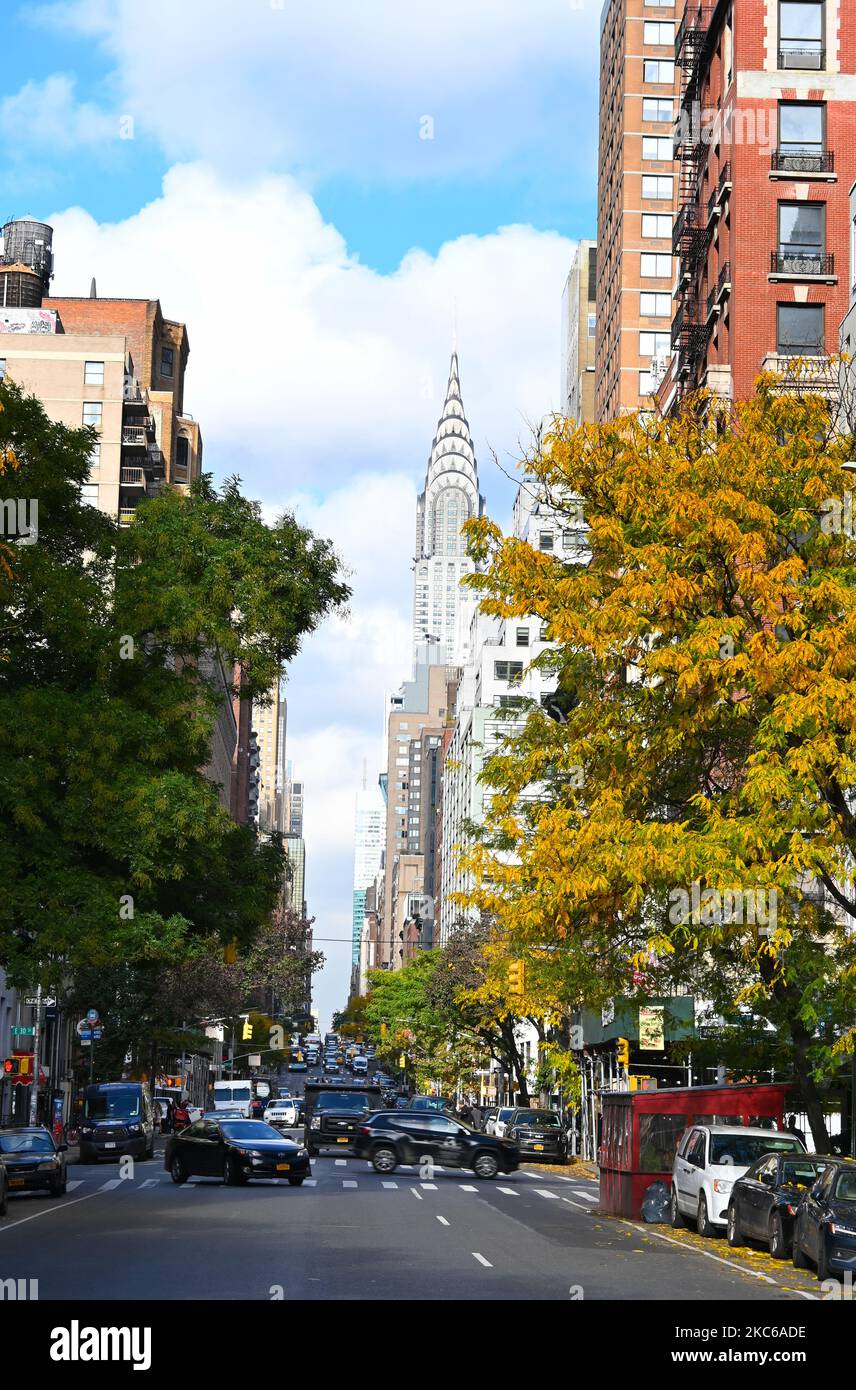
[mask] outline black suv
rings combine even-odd
[[[409,1110],[379,1113],[366,1119],[358,1128],[354,1143],[354,1155],[369,1159],[377,1172],[388,1175],[400,1164],[418,1164],[425,1158],[442,1166],[472,1169],[481,1178],[494,1178],[499,1173],[511,1173],[519,1167],[519,1147],[510,1141],[482,1134],[448,1115],[433,1112]]]
[[[522,1156],[541,1162],[565,1164],[567,1155],[566,1141],[559,1114],[553,1111],[528,1108],[519,1108],[513,1111],[506,1124],[505,1135],[519,1146]]]
[[[343,1151],[351,1146],[360,1124],[364,1122],[373,1111],[377,1111],[381,1104],[381,1089],[371,1085],[348,1084],[331,1086],[320,1083],[306,1083],[305,1092],[305,1142],[311,1156],[317,1155],[321,1147],[332,1146]]]

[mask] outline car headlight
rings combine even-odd
[[[80,1130],[81,1135],[91,1135],[94,1131],[93,1126],[83,1125]]]
[[[249,1150],[240,1150],[243,1156],[255,1159],[259,1159],[264,1157],[264,1154],[260,1151],[251,1149]]]
[[[138,1133],[142,1131],[142,1125],[139,1123],[132,1123],[127,1126],[129,1134],[133,1134]]]
[[[837,1235],[856,1235],[856,1226],[833,1221],[829,1227],[831,1233]]]
[[[722,1194],[726,1194],[730,1192],[733,1186],[733,1180],[715,1179],[713,1183],[713,1191]]]
[[[296,1157],[301,1158],[307,1157],[308,1153],[307,1149],[303,1147],[298,1149]]]
[[[55,1157],[49,1160],[38,1163],[38,1170],[41,1171],[54,1170],[58,1163],[58,1158]]]
[[[310,1124],[310,1129],[316,1130],[321,1128],[321,1117],[317,1115],[311,1117]]]

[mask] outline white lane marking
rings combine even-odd
[[[419,1200],[423,1200],[421,1193],[414,1187],[411,1187],[410,1191],[411,1190],[414,1196],[418,1198]]]
[[[67,1190],[72,1191],[79,1187],[83,1185],[83,1180],[69,1180],[67,1184]]]
[[[448,1227],[450,1224],[446,1218],[441,1215],[437,1215],[436,1218],[442,1225]]]
[[[463,1191],[472,1193],[478,1191],[477,1187],[471,1185],[459,1184],[459,1186]]]
[[[89,1200],[101,1194],[101,1188],[85,1195],[42,1210],[31,1215],[12,1222],[5,1220],[0,1224],[0,1235],[15,1227],[43,1216],[67,1210],[72,1205]]]
[[[434,1164],[434,1173],[442,1173],[446,1171],[444,1167],[440,1165]]]
[[[653,1230],[646,1226],[645,1233],[677,1246],[684,1250],[690,1249],[705,1257],[715,1261],[731,1269],[736,1269],[777,1287],[784,1288],[777,1280],[759,1271],[754,1270],[735,1261],[729,1260],[702,1249],[695,1245],[691,1245]],[[638,1232],[638,1227],[632,1226],[632,1223],[625,1221],[621,1223],[630,1226]]]
[[[304,1185],[309,1187],[313,1187],[317,1186],[317,1179],[311,1178],[304,1180]]]
[[[160,1185],[158,1179],[148,1179],[140,1184],[140,1188],[146,1188]]]
[[[493,1266],[483,1255],[478,1252],[472,1252],[474,1258],[485,1267],[492,1268]]]
[[[438,1190],[436,1183],[425,1182],[421,1182],[421,1186],[423,1190]]]
[[[114,1189],[120,1186],[125,1179],[117,1178],[106,1181],[99,1189],[99,1191],[106,1192]]]
[[[590,1207],[583,1206],[583,1205],[564,1196],[561,1200],[570,1205],[576,1210],[589,1214],[594,1215],[594,1213]]]
[[[509,1195],[519,1196],[519,1193],[514,1189],[508,1187],[500,1186],[496,1189],[504,1194]]]
[[[398,1186],[397,1182],[391,1181],[383,1181],[381,1185],[383,1189],[392,1190],[397,1190]]]
[[[536,1193],[547,1199],[558,1200],[558,1194],[544,1188],[535,1189]]]
[[[358,1188],[358,1182],[354,1180],[343,1180],[342,1185],[343,1189],[348,1188]]]
[[[598,1196],[584,1189],[578,1188],[573,1188],[574,1195],[575,1195],[583,1198],[588,1201],[595,1203],[598,1201]]]
[[[334,1162],[335,1166],[347,1166],[347,1159],[335,1159]]]

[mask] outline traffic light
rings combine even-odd
[[[242,1041],[250,1041],[253,1037],[253,1026],[248,1018],[243,1021],[242,1036]]]
[[[7,1076],[16,1076],[20,1074],[20,1058],[6,1058],[4,1062],[4,1074]]]
[[[617,1050],[616,1054],[618,1065],[625,1068],[629,1067],[630,1055],[630,1047],[629,1040],[620,1036],[617,1040]]]
[[[510,961],[508,972],[508,983],[509,993],[514,996],[521,997],[525,994],[525,966],[523,960],[519,960]]]
[[[380,1034],[382,1038],[386,1038],[388,1030],[388,1026],[386,1022],[382,1022],[380,1025]]]

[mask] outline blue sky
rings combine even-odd
[[[530,427],[558,405],[560,299],[575,238],[595,234],[598,7],[587,0],[433,0],[429,7],[392,0],[316,0],[308,7],[281,0],[47,0],[23,5],[6,0],[0,99],[0,216],[32,214],[55,224],[56,293],[86,293],[93,274],[103,295],[158,296],[168,316],[186,320],[192,344],[186,405],[202,423],[206,466],[218,476],[236,470],[272,515],[285,505],[337,542],[356,592],[349,623],[333,622],[308,642],[289,674],[289,752],[307,788],[308,896],[320,936],[346,936],[350,926],[353,799],[365,757],[377,773],[385,696],[409,675],[410,566],[415,503],[445,387],[454,317],[457,321],[463,392],[491,514],[506,521],[514,489],[488,459],[493,448],[511,470]],[[345,998],[350,950],[332,944],[317,994],[325,1019]]]

